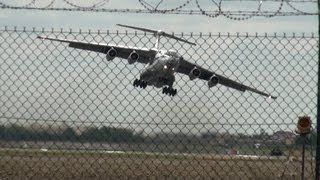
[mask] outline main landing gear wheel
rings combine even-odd
[[[170,96],[175,96],[177,94],[177,90],[170,87],[164,87],[162,93],[165,94],[169,95]]]
[[[147,87],[147,82],[137,79],[135,79],[133,83],[133,86],[136,87],[140,87],[144,89]]]

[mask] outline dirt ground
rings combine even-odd
[[[290,161],[286,158],[247,158],[234,156],[206,155],[163,155],[128,153],[95,153],[79,152],[75,153],[61,152],[42,152],[38,151],[18,152],[5,151],[0,153],[0,179],[96,179],[263,179],[300,179],[301,167],[301,162],[297,158]],[[306,161],[305,179],[313,179],[314,162]]]

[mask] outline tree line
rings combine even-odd
[[[251,135],[239,134],[225,134],[210,132],[203,133],[199,135],[192,135],[168,133],[159,133],[151,137],[147,137],[142,133],[138,133],[130,129],[119,127],[109,127],[105,126],[99,127],[88,127],[80,132],[78,132],[72,127],[65,125],[59,128],[38,126],[37,128],[27,127],[15,124],[9,125],[0,125],[0,140],[15,141],[67,141],[90,142],[94,142],[133,143],[145,142],[146,143],[182,143],[195,144],[215,139],[217,140],[225,140],[224,143],[233,144],[237,144],[239,140],[270,139],[271,135],[264,133]],[[306,138],[302,138],[299,136],[295,136],[293,145],[302,145],[303,142],[310,145],[310,144],[315,145],[317,136],[316,132],[312,131]]]
[[[71,127],[67,126],[58,130],[59,131],[52,132],[48,131],[48,128],[44,128],[43,130],[39,129],[33,129],[30,127],[26,127],[14,124],[8,126],[0,125],[0,140],[17,141],[79,141],[102,142],[113,142],[117,143],[124,142],[138,142],[143,141],[144,137],[141,133],[137,133],[132,130],[124,128],[101,126],[103,127],[90,127],[84,130],[80,133],[78,133]]]

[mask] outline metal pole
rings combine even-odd
[[[303,142],[302,147],[302,165],[301,176],[301,180],[304,180],[304,173],[305,159],[305,140],[306,136],[305,135],[301,135],[302,139],[302,144]]]
[[[318,82],[317,99],[317,125],[316,123],[317,129],[317,137],[316,154],[316,167],[315,172],[316,170],[316,175],[315,180],[320,180],[320,145],[320,136],[319,138],[320,132],[320,99],[319,95],[320,91],[320,74],[319,76],[320,70],[320,64],[319,60],[320,44],[318,40]],[[320,30],[320,13],[318,13],[318,33]],[[320,12],[320,0],[318,0],[318,12]]]
[[[320,136],[319,138],[320,132],[320,99],[319,95],[320,91],[320,74],[319,76],[320,70],[320,64],[319,60],[320,44],[318,40],[318,82],[317,99],[317,125],[316,123],[317,129],[317,137],[316,154],[316,167],[315,172],[316,170],[316,175],[315,180],[320,180],[320,145]],[[320,13],[318,13],[318,33],[320,30]],[[320,12],[320,0],[318,0],[318,12]]]

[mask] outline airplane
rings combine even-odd
[[[94,42],[89,42],[56,38],[41,36],[36,37],[44,40],[48,40],[69,43],[69,47],[97,52],[106,54],[107,61],[110,61],[117,57],[122,59],[126,59],[130,65],[136,62],[146,64],[146,66],[140,74],[140,79],[135,79],[133,83],[133,87],[139,87],[144,89],[148,86],[153,86],[157,88],[162,88],[162,93],[171,96],[175,96],[177,93],[177,89],[172,88],[175,81],[175,73],[181,73],[189,76],[190,80],[198,79],[205,80],[210,88],[219,84],[244,92],[247,90],[276,100],[276,97],[264,92],[240,83],[218,74],[186,60],[177,52],[170,50],[168,51],[159,49],[160,38],[163,36],[192,45],[197,45],[194,43],[167,33],[161,30],[155,30],[127,25],[117,24],[118,26],[142,31],[154,34],[156,38],[156,41],[154,47],[150,49],[146,48],[134,47],[125,46]]]

